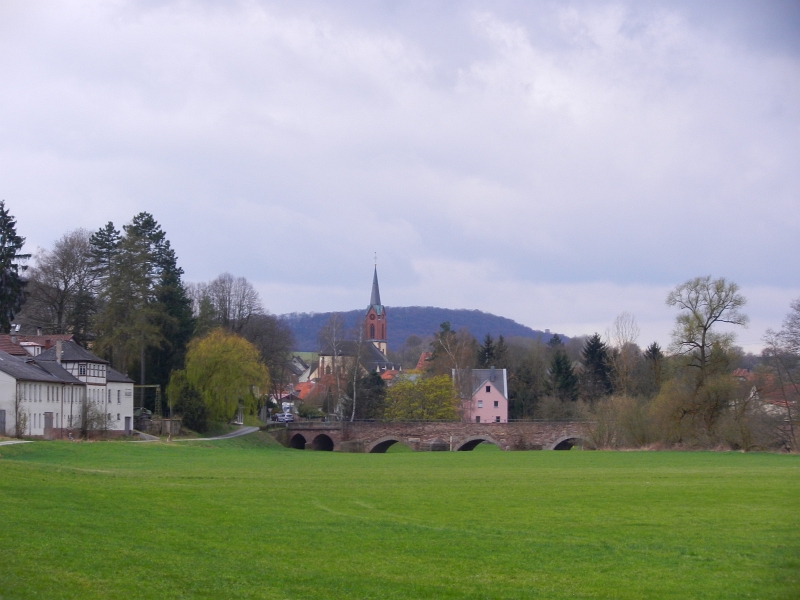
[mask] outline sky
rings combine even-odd
[[[271,313],[347,310],[367,305],[376,252],[383,302],[390,306],[425,305],[486,310],[535,328],[576,335],[604,332],[623,310],[634,314],[641,330],[640,344],[668,343],[676,312],[664,303],[669,289],[696,276],[724,277],[740,285],[752,323],[737,338],[745,350],[758,351],[766,328],[779,328],[800,285],[800,1],[445,1],[139,1],[0,0],[0,192],[33,254],[75,228],[97,229],[111,220],[119,227],[141,211],[151,212],[167,233],[188,281],[207,281],[226,271],[252,281]]]

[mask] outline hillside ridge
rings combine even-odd
[[[480,340],[488,333],[495,338],[502,334],[505,338],[520,337],[549,341],[554,334],[549,331],[537,330],[521,324],[511,319],[475,309],[450,309],[426,306],[395,307],[387,306],[388,328],[387,339],[390,349],[398,350],[410,334],[422,337],[432,336],[443,322],[450,322],[452,328],[457,330],[465,326],[473,336]],[[318,331],[326,324],[333,312],[315,313],[288,313],[280,316],[290,327],[295,338],[295,351],[318,351]],[[342,317],[347,329],[353,329],[365,313],[364,308],[338,312]]]

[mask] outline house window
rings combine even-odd
[[[500,416],[496,416],[495,418],[495,422],[499,423],[501,421],[501,417]]]
[[[494,401],[494,408],[498,408],[499,406],[499,401]]]
[[[479,400],[477,403],[477,407],[479,408],[483,408],[483,402]]]
[[[79,364],[79,375],[81,375],[85,376],[87,371],[86,370],[86,366],[85,364],[81,364],[80,366]]]
[[[120,404],[121,404],[121,390],[117,390],[117,403]]]
[[[375,327],[372,323],[370,326],[370,339],[375,339]]]
[[[486,393],[489,393],[491,390],[491,386],[487,385],[486,388]]]
[[[476,421],[474,422],[479,423],[480,423],[480,416],[476,416]]]
[[[120,415],[118,412],[117,417],[117,421],[122,420],[120,419]]]

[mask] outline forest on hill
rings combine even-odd
[[[466,327],[472,335],[480,339],[488,333],[496,338],[501,335],[507,338],[517,337],[539,339],[545,343],[549,341],[553,334],[548,331],[535,330],[507,318],[476,310],[412,306],[413,307],[387,307],[388,326],[387,331],[387,339],[390,349],[396,349],[402,346],[408,337],[413,335],[423,338],[431,336],[438,330],[441,323],[449,322],[454,330]],[[333,313],[324,313],[293,313],[281,315],[281,319],[289,325],[294,337],[296,351],[318,351],[318,333]],[[340,313],[348,329],[354,328],[364,316],[365,311],[360,309]],[[563,339],[569,339],[564,336],[559,336]]]

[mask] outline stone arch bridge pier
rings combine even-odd
[[[382,453],[396,443],[404,444],[416,451],[470,451],[483,442],[493,443],[503,450],[567,450],[575,446],[589,447],[589,428],[591,423],[583,421],[537,421],[502,423],[425,422],[297,422],[268,426],[270,433],[283,445],[291,448],[327,451]]]

